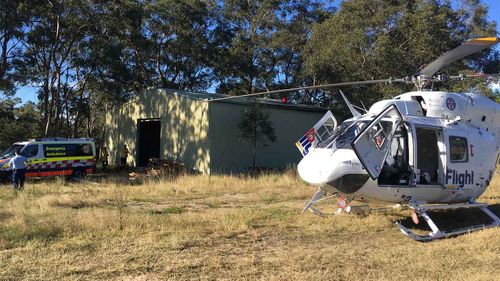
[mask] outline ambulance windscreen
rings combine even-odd
[[[15,151],[19,151],[25,146],[21,145],[12,145],[6,150],[0,154],[0,159],[2,159],[9,158],[14,156]]]

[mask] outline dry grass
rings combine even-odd
[[[0,279],[12,280],[25,279],[106,279],[129,280],[197,279],[330,280],[496,280],[500,275],[500,229],[490,229],[454,238],[426,243],[417,243],[403,236],[392,223],[403,216],[397,213],[375,213],[365,217],[345,215],[321,218],[299,212],[315,190],[303,184],[293,174],[273,175],[254,178],[244,178],[232,176],[186,176],[173,181],[152,182],[134,186],[109,182],[97,183],[87,182],[68,184],[59,181],[40,183],[29,183],[24,192],[14,195],[7,185],[0,189]],[[480,200],[498,206],[500,200],[500,178],[498,175],[489,189]]]

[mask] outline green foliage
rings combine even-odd
[[[13,62],[20,56],[22,51],[21,47],[22,45],[19,39],[22,37],[22,27],[28,17],[24,8],[25,1],[19,0],[12,0],[10,1],[3,1],[0,5],[0,93],[12,95],[14,91],[16,80],[22,79],[21,77],[17,77],[15,68]]]
[[[467,40],[475,37],[496,35],[495,24],[487,21],[486,16],[487,7],[476,1],[464,1],[463,7],[453,10],[449,1],[425,0],[388,1],[378,0],[353,0],[343,1],[339,11],[321,24],[316,25],[313,30],[313,35],[308,45],[308,53],[306,61],[306,73],[314,77],[318,83],[378,79],[404,77],[416,74],[419,70],[445,52],[452,49]],[[398,85],[379,85],[367,87],[352,87],[344,90],[353,94],[353,102],[358,103],[362,100],[367,107],[381,98],[395,96],[411,89],[411,87]],[[487,55],[489,50],[453,64],[442,71],[447,74],[454,74],[466,70],[480,71],[492,60]],[[456,91],[471,90],[467,87],[453,87]]]
[[[216,65],[214,67],[216,79],[218,83],[218,92],[233,95],[245,94],[268,89],[287,87],[300,84],[304,78],[302,72],[303,52],[313,24],[322,20],[326,13],[318,1],[280,1],[274,0],[254,1],[235,1],[227,0],[221,2],[217,9],[219,15],[216,17],[217,23],[215,30],[216,42],[219,46]]]
[[[31,102],[25,103],[18,107],[20,100],[18,99],[4,99],[6,100],[0,100],[0,150],[2,151],[11,145],[12,143],[30,138],[34,138],[39,137],[39,113],[37,110],[35,105]]]
[[[375,79],[413,75],[440,55],[471,38],[496,35],[496,23],[487,19],[488,8],[478,0],[456,1],[455,5],[442,0],[349,0],[343,1],[335,8],[324,1],[314,0],[251,0],[247,1],[227,0],[213,1],[191,0],[130,0],[112,1],[90,0],[13,0],[0,4],[0,95],[6,98],[12,95],[19,86],[29,85],[38,87],[38,104],[30,105],[36,130],[7,130],[10,121],[3,122],[0,129],[7,139],[25,139],[31,136],[92,137],[99,140],[103,137],[105,112],[150,87],[159,87],[198,91],[215,89],[220,93],[234,95],[331,82]],[[498,51],[487,50],[455,63],[442,70],[444,74],[480,72],[492,73],[500,71],[500,56]],[[343,88],[355,104],[369,106],[380,98],[395,96],[412,89],[411,85],[374,85]],[[338,97],[325,90],[291,92],[287,100],[292,103],[307,103],[333,107],[336,115],[348,116],[348,111]],[[489,87],[490,81],[478,79],[436,85],[436,89],[479,92],[494,99],[498,98]],[[14,120],[18,110],[3,103],[10,115],[1,120]]]
[[[252,106],[242,111],[240,120],[238,124],[240,131],[240,137],[243,139],[248,140],[251,145],[253,158],[252,165],[252,170],[255,171],[256,163],[256,157],[257,145],[260,144],[266,146],[268,142],[275,142],[277,139],[272,123],[269,119],[269,113],[262,110],[256,101]]]

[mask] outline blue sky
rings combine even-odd
[[[497,32],[500,32],[500,0],[483,0],[482,2],[486,4],[489,8],[489,20],[497,22]],[[16,92],[16,96],[22,99],[23,103],[29,100],[33,101],[37,100],[36,94],[37,88],[35,87],[26,86],[24,87],[20,87]],[[455,0],[451,2],[460,2],[460,0]],[[496,85],[495,88],[500,88],[500,85]],[[337,0],[333,2],[338,2]],[[500,49],[498,46],[497,49]]]

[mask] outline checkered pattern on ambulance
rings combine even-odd
[[[58,169],[82,167],[91,167],[95,164],[93,159],[85,159],[81,160],[77,159],[79,160],[69,160],[51,161],[47,161],[36,163],[29,163],[27,166],[27,170],[39,170],[54,169]]]
[[[46,161],[38,161],[36,160],[26,165],[26,171],[37,170],[61,169],[83,168],[90,168],[95,165],[93,157],[92,159],[80,159],[68,160]],[[0,171],[4,171],[7,172],[11,170],[7,160],[5,163],[0,163]]]

